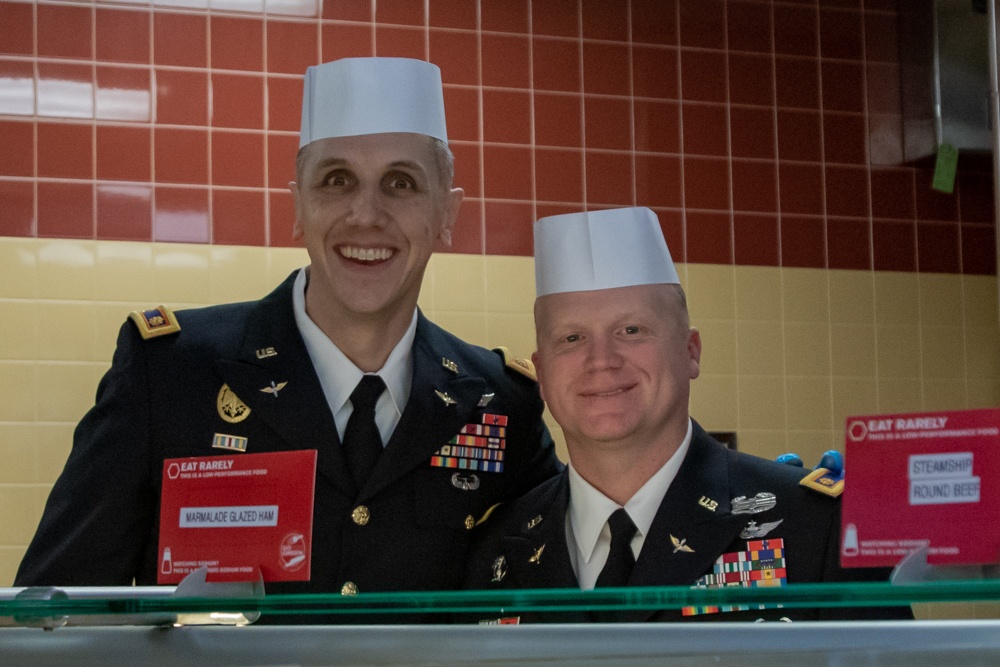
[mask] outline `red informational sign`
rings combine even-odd
[[[929,564],[975,564],[1000,563],[1000,408],[964,411],[849,417],[846,422],[845,472],[846,483],[842,501],[841,562],[844,567],[893,566],[919,546],[927,545]]]
[[[313,509],[316,461],[315,449],[285,452],[171,459],[164,461],[160,522],[158,584],[178,583],[189,573],[203,566],[207,567],[210,581],[256,581],[258,570],[266,581],[306,581],[310,579]]]

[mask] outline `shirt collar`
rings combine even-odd
[[[305,309],[305,291],[308,279],[307,269],[303,267],[296,278],[293,289],[293,307],[296,323],[318,376],[326,398],[337,424],[341,438],[350,411],[349,397],[364,374],[322,331],[311,319]],[[408,328],[391,352],[382,368],[376,372],[384,381],[388,390],[380,399],[376,408],[376,421],[385,443],[398,421],[408,400],[413,376],[413,354],[412,350],[417,324],[417,309],[414,313]]]
[[[589,563],[610,515],[621,506],[606,496],[584,479],[569,462],[569,483],[570,491],[569,518],[578,553]],[[648,533],[657,512],[688,451],[693,431],[692,424],[689,418],[687,433],[676,451],[669,459],[625,504],[625,508],[637,529],[637,536],[644,538]]]

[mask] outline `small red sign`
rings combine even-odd
[[[309,581],[316,460],[315,449],[285,452],[171,459],[164,461],[160,519],[158,584],[177,584],[188,574],[203,566],[208,567],[209,581],[237,581],[256,580],[259,571],[265,581]]]
[[[909,553],[926,544],[929,564],[976,564],[1000,562],[1000,442],[1000,408],[963,411],[849,417],[846,421],[845,486],[842,503],[841,563],[844,567],[894,566]]]

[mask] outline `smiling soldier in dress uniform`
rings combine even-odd
[[[39,527],[17,574],[16,585],[119,585],[156,583],[160,489],[164,458],[313,449],[318,451],[312,550],[312,577],[310,582],[267,585],[268,593],[452,589],[460,584],[471,528],[494,504],[517,497],[562,469],[541,418],[542,405],[529,363],[465,343],[427,320],[416,307],[422,279],[434,248],[449,247],[463,191],[452,187],[452,156],[448,148],[440,70],[428,62],[395,58],[356,58],[310,67],[306,74],[297,180],[291,184],[296,214],[294,233],[306,246],[311,261],[260,301],[173,312],[163,307],[135,313],[121,329],[112,367],[99,386],[96,404],[78,425],[70,458],[49,499]],[[373,407],[363,451],[342,446],[362,384]]]
[[[543,397],[565,434],[571,462],[567,470],[488,518],[470,559],[466,587],[483,589],[574,588],[585,590],[606,586],[774,586],[789,583],[885,578],[887,571],[842,570],[839,566],[839,501],[835,494],[800,484],[805,470],[729,450],[711,438],[689,415],[690,382],[698,377],[702,346],[698,330],[690,327],[685,298],[656,216],[647,208],[632,208],[555,216],[538,220],[535,229],[537,351],[533,357]],[[597,620],[730,620],[768,618],[909,617],[909,610],[736,610],[715,607],[597,614]],[[592,617],[584,613],[543,615],[541,620],[581,621]],[[521,620],[539,620],[537,614],[523,614]]]

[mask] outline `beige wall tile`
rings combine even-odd
[[[907,326],[887,325],[876,327],[877,372],[879,377],[904,378],[917,378],[921,377],[920,333],[919,326]]]
[[[39,481],[37,453],[37,429],[35,423],[16,423],[0,422],[0,460],[3,464],[0,468],[0,484],[35,482]],[[4,535],[0,534],[0,543]]]
[[[1000,315],[998,315],[998,301],[1000,297],[997,276],[963,276],[963,291],[965,324],[977,326],[997,326],[1000,321]]]
[[[35,374],[37,379],[38,393],[35,398],[37,418],[41,421],[58,422],[77,422],[93,404],[97,384],[94,367],[102,373],[105,368],[103,364],[93,364],[81,362],[49,362],[36,365]]]
[[[477,312],[462,312],[446,310],[435,313],[434,322],[448,331],[468,342],[488,348],[487,322],[485,313]]]
[[[533,257],[487,256],[478,260],[485,264],[486,286],[486,295],[485,308],[491,312],[496,312],[528,314],[532,313],[535,296],[534,269]]]
[[[90,300],[95,297],[96,271],[96,243],[91,241],[49,240],[38,244],[38,297],[45,299]]]
[[[13,583],[19,564],[23,557],[26,547],[22,546],[11,547],[5,546],[0,546],[0,586],[5,587],[12,587]]]
[[[737,370],[742,375],[780,375],[784,372],[783,331],[780,322],[770,321],[738,321],[736,325],[737,347]]]
[[[774,460],[779,456],[790,451],[787,442],[787,433],[783,430],[741,429],[738,433],[738,447],[740,451],[770,460]]]
[[[5,300],[0,300],[0,355],[5,359],[15,359],[24,360],[37,359],[39,354],[38,337],[38,305],[37,301],[21,300]]]
[[[766,430],[777,430],[786,428],[785,418],[786,410],[785,387],[784,378],[780,376],[753,376],[741,375],[738,384],[738,406],[739,432],[742,433],[745,429]]]
[[[922,384],[923,400],[923,410],[929,411],[948,410],[962,410],[968,408],[968,400],[966,382],[961,379],[925,379]]]
[[[873,272],[859,271],[829,271],[831,319],[833,323],[872,324],[874,320],[874,307],[875,299],[874,276]]]
[[[277,286],[295,270],[307,266],[310,258],[304,248],[270,248],[266,250],[267,264],[268,285]]]
[[[95,289],[93,299],[100,301],[134,301],[145,302],[156,301],[154,261],[154,245],[147,243],[102,241],[95,244]]]
[[[735,266],[736,318],[740,320],[782,320],[782,305],[780,296],[782,292],[782,279],[780,270],[768,267]]]
[[[830,327],[827,323],[787,322],[784,325],[784,366],[786,374],[792,376],[829,376],[831,367],[831,352]]]
[[[691,384],[690,413],[706,430],[721,431],[737,431],[739,425],[737,379],[736,375],[721,375],[703,374]]]
[[[1000,406],[1000,378],[979,380],[971,379],[966,381],[969,400],[968,408],[984,408]]]
[[[190,244],[163,244],[154,246],[154,289],[161,302],[170,307],[180,308],[185,304],[210,304],[210,246]]]
[[[0,360],[0,421],[29,422],[36,419],[35,406],[35,399],[37,391],[36,364],[31,362],[11,361]]]
[[[701,373],[731,375],[735,375],[737,370],[736,325],[733,320],[714,320],[704,319],[699,321],[698,328],[701,334],[702,346],[702,352],[700,365]]]
[[[37,298],[39,293],[38,254],[40,243],[35,239],[8,238],[0,237],[0,298],[21,298],[32,299]]]
[[[735,294],[735,268],[730,266],[687,264],[687,281],[685,287],[692,324],[697,326],[700,319],[732,320],[736,317]]]
[[[45,360],[78,361],[96,361],[95,354],[97,349],[95,325],[96,320],[92,313],[93,306],[92,302],[69,302],[47,301],[39,304],[38,313],[38,359]]]
[[[34,425],[37,448],[36,452],[37,478],[33,480],[21,480],[37,482],[43,484],[52,484],[62,471],[72,448],[73,433],[76,426],[75,422],[54,423],[50,422],[41,422]]]
[[[831,329],[831,369],[834,376],[849,376],[875,378],[877,366],[875,327],[871,325],[845,324],[834,324]]]
[[[439,315],[446,311],[474,312],[483,311],[486,300],[486,273],[482,257],[467,255],[441,255],[436,256],[434,282],[433,286],[435,310]]]
[[[920,382],[909,379],[887,378],[880,377],[877,382],[878,402],[878,413],[890,414],[895,413],[918,412],[923,410],[923,402],[922,391]]]
[[[877,387],[873,379],[848,377],[833,377],[832,382],[832,421],[834,429],[843,432],[848,418],[852,417],[876,414],[880,412]]]
[[[23,484],[25,485],[0,485],[0,507],[11,509],[17,507],[16,511],[6,511],[0,512],[0,533],[3,537],[4,545],[27,545],[36,530],[41,513],[41,506],[38,501],[37,489],[35,485]]]
[[[963,309],[963,279],[961,275],[941,274],[918,274],[919,296],[921,320],[923,325],[961,326],[964,320]]]
[[[875,290],[875,320],[877,325],[918,325],[920,322],[918,273],[874,272]]]
[[[964,378],[966,376],[964,334],[962,327],[948,326],[937,326],[925,325],[921,330],[921,342],[920,346],[923,378],[948,379]]]
[[[823,453],[831,449],[844,450],[843,435],[836,430],[826,430],[789,430],[787,436],[787,445],[788,451],[798,454],[802,460],[805,468],[813,468],[818,465],[822,457]]]
[[[831,382],[828,376],[821,377],[785,377],[786,403],[786,424],[788,429],[809,430],[828,430],[833,428],[832,411],[832,393]]]
[[[268,261],[268,250],[264,248],[232,246],[211,246],[209,256],[209,304],[225,303],[260,299],[274,289],[280,283],[271,281],[267,271]]]
[[[536,349],[533,319],[530,315],[507,313],[488,313],[486,317],[488,346],[492,348],[502,346],[507,348],[514,354],[521,357],[529,358]]]
[[[966,327],[964,331],[967,372],[969,378],[986,380],[1000,378],[1000,327]]]
[[[782,296],[784,320],[788,322],[821,322],[825,323],[830,321],[830,287],[827,271],[815,269],[786,268],[782,270]]]

